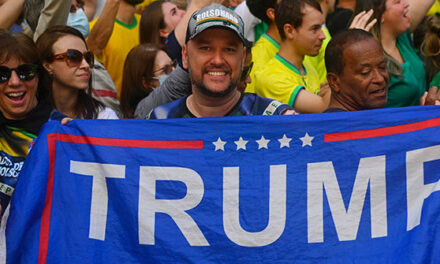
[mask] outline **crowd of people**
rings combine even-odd
[[[433,0],[230,0],[157,1],[141,0],[106,0],[102,9],[98,13],[98,0],[0,0],[0,113],[0,201],[2,214],[8,205],[31,143],[38,135],[43,124],[50,120],[75,119],[115,119],[124,118],[153,119],[249,115],[291,115],[311,113],[355,111],[387,107],[402,107],[440,103],[440,18],[440,2]]]

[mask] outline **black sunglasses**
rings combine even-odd
[[[19,79],[23,81],[29,81],[35,78],[38,74],[39,66],[34,64],[22,64],[15,68],[11,68],[4,66],[0,66],[0,83],[4,83],[9,81],[10,77],[11,77],[12,71],[15,71]]]
[[[243,68],[240,80],[243,81],[248,77],[253,67],[253,62],[251,62],[249,66],[247,66],[243,67]]]
[[[52,56],[52,60],[64,60],[69,67],[76,67],[80,65],[83,59],[84,58],[91,68],[94,64],[94,56],[92,52],[88,51],[84,53],[84,54],[79,51],[75,49],[68,49],[66,52],[58,54]]]

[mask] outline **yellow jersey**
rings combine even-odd
[[[426,15],[434,15],[439,12],[440,12],[440,1],[438,0],[436,0],[429,10]]]
[[[137,5],[137,7],[141,7],[145,8],[146,7],[154,1],[156,0],[144,0],[143,2]]]
[[[253,67],[250,73],[251,81],[247,86],[245,91],[251,93],[255,93],[255,72],[265,65],[270,59],[272,59],[279,50],[280,44],[275,40],[267,34],[263,34],[253,47],[251,52],[252,54]]]
[[[139,29],[140,15],[136,14],[135,13],[133,21],[130,25],[128,25],[116,19],[114,25],[112,34],[106,46],[103,50],[100,56],[96,56],[96,59],[100,61],[105,67],[109,73],[117,89],[118,99],[120,98],[121,87],[122,85],[123,69],[126,57],[132,48],[140,44],[139,35]],[[89,23],[92,30],[98,18]]]
[[[308,62],[304,62],[303,65],[305,72],[303,76],[295,66],[278,54],[276,54],[266,65],[266,66],[256,72],[256,77],[255,92],[262,97],[271,98],[287,104],[293,107],[298,94],[304,88],[310,92],[316,93],[320,86],[318,74],[314,68]]]

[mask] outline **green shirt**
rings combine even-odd
[[[403,67],[403,78],[390,74],[390,78],[387,107],[399,107],[419,105],[419,98],[423,95],[426,90],[425,68],[421,59],[419,58],[411,44],[409,31],[408,31],[397,38],[397,46],[403,58],[404,62],[401,66]]]
[[[429,87],[435,86],[440,89],[440,72],[438,72],[434,77],[431,82]]]

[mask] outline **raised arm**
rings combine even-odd
[[[83,8],[85,13],[88,18],[88,19],[90,22],[93,18],[96,12],[97,4],[97,0],[83,0],[84,2],[84,8]]]
[[[318,95],[311,93],[304,89],[302,89],[298,94],[296,99],[294,103],[294,108],[300,112],[303,113],[321,113],[327,109],[330,101],[331,91],[329,91],[322,95],[322,97]]]
[[[411,21],[411,25],[410,27],[411,31],[414,31],[433,4],[434,4],[435,0],[407,0],[409,4],[409,13]]]
[[[0,29],[9,29],[16,21],[20,15],[23,9],[24,0],[4,0],[2,5],[0,7]]]
[[[65,25],[67,21],[68,16],[72,2],[71,0],[46,0],[44,7],[41,11],[41,14],[38,20],[38,23],[35,31],[33,37],[34,40],[37,40],[38,38],[46,29],[55,25]]]
[[[225,1],[223,0],[192,0],[190,4],[189,4],[187,8],[186,13],[178,24],[174,30],[176,38],[180,45],[183,46],[185,43],[185,41],[187,26],[192,14],[196,11],[212,4],[217,3],[221,4]]]
[[[112,34],[114,26],[114,22],[120,5],[120,0],[107,0],[101,14],[91,30],[90,34],[87,40],[87,43],[90,50],[98,57],[101,55],[103,50],[106,46]]]

